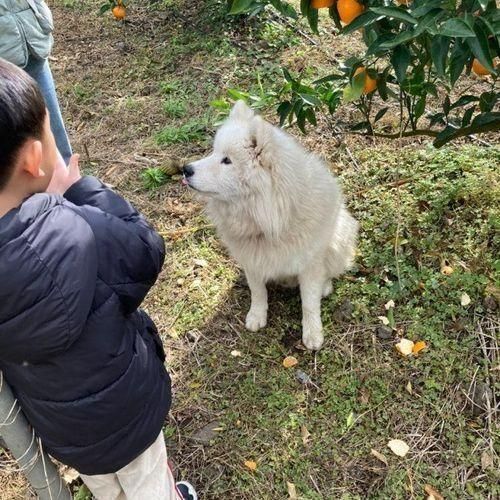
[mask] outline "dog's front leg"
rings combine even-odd
[[[251,306],[246,318],[246,328],[249,330],[254,332],[266,326],[267,322],[268,298],[267,290],[265,281],[255,273],[249,270],[245,270],[247,280],[251,293]]]
[[[301,274],[299,277],[302,305],[302,311],[303,315],[302,320],[303,331],[302,336],[302,340],[305,347],[311,350],[319,350],[323,344],[323,337],[321,317],[321,302],[324,280],[322,273],[318,270],[309,269],[308,272]]]

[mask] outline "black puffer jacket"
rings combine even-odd
[[[85,474],[101,474],[114,472],[127,464],[153,443],[160,431],[170,406],[170,380],[164,366],[164,353],[154,325],[147,315],[138,308],[160,272],[164,258],[164,242],[130,204],[93,177],[84,177],[67,191],[64,197],[36,194],[0,219],[0,368],[11,385],[27,417],[51,455]]]

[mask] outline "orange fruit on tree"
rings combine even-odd
[[[347,25],[349,24],[357,17],[365,11],[365,6],[357,0],[337,0],[337,10],[340,18],[343,23]]]
[[[478,59],[474,58],[472,66],[472,71],[476,74],[482,76],[491,74],[490,71],[481,64]]]
[[[332,7],[335,3],[335,0],[312,0],[310,6],[314,9],[328,8]]]
[[[126,15],[126,8],[121,3],[113,7],[112,12],[112,13],[117,20],[121,20],[125,19]]]
[[[376,79],[370,77],[366,71],[365,67],[360,67],[355,70],[354,76],[359,75],[357,74],[363,73],[364,75],[364,85],[363,92],[364,94],[368,94],[374,91],[377,87],[377,83]]]

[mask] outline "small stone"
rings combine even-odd
[[[216,420],[211,422],[200,429],[194,433],[191,437],[192,440],[198,442],[202,444],[208,444],[218,436],[220,431],[222,430],[220,421]]]
[[[338,320],[341,321],[349,321],[352,317],[353,312],[354,308],[353,305],[349,299],[345,299],[340,305],[338,309],[335,311],[335,315]]]
[[[179,278],[177,281],[177,285],[180,286],[181,286],[185,283],[185,279],[183,278]]]
[[[497,310],[498,306],[498,304],[496,300],[492,295],[489,295],[484,298],[483,303],[484,306],[486,310],[493,312],[493,311]]]
[[[194,259],[194,265],[197,267],[203,268],[208,266],[208,262],[206,260],[202,259]]]
[[[376,335],[379,339],[386,340],[391,339],[393,336],[393,330],[390,328],[386,326],[378,326],[376,330]]]
[[[476,382],[475,387],[473,387],[472,392],[469,396],[473,404],[469,405],[472,407],[472,414],[477,417],[483,414],[487,411],[488,407],[488,399],[491,407],[493,399],[493,395],[492,391],[489,386],[485,383],[481,382]]]
[[[312,383],[311,377],[308,374],[301,370],[296,370],[295,374],[297,379],[301,384],[306,385]]]

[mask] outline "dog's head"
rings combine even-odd
[[[189,164],[184,167],[184,183],[205,196],[227,201],[251,195],[256,191],[262,192],[266,185],[270,185],[272,165],[272,144],[275,131],[271,125],[258,116],[242,101],[238,101],[232,109],[228,118],[216,133],[212,153],[205,158]]]

